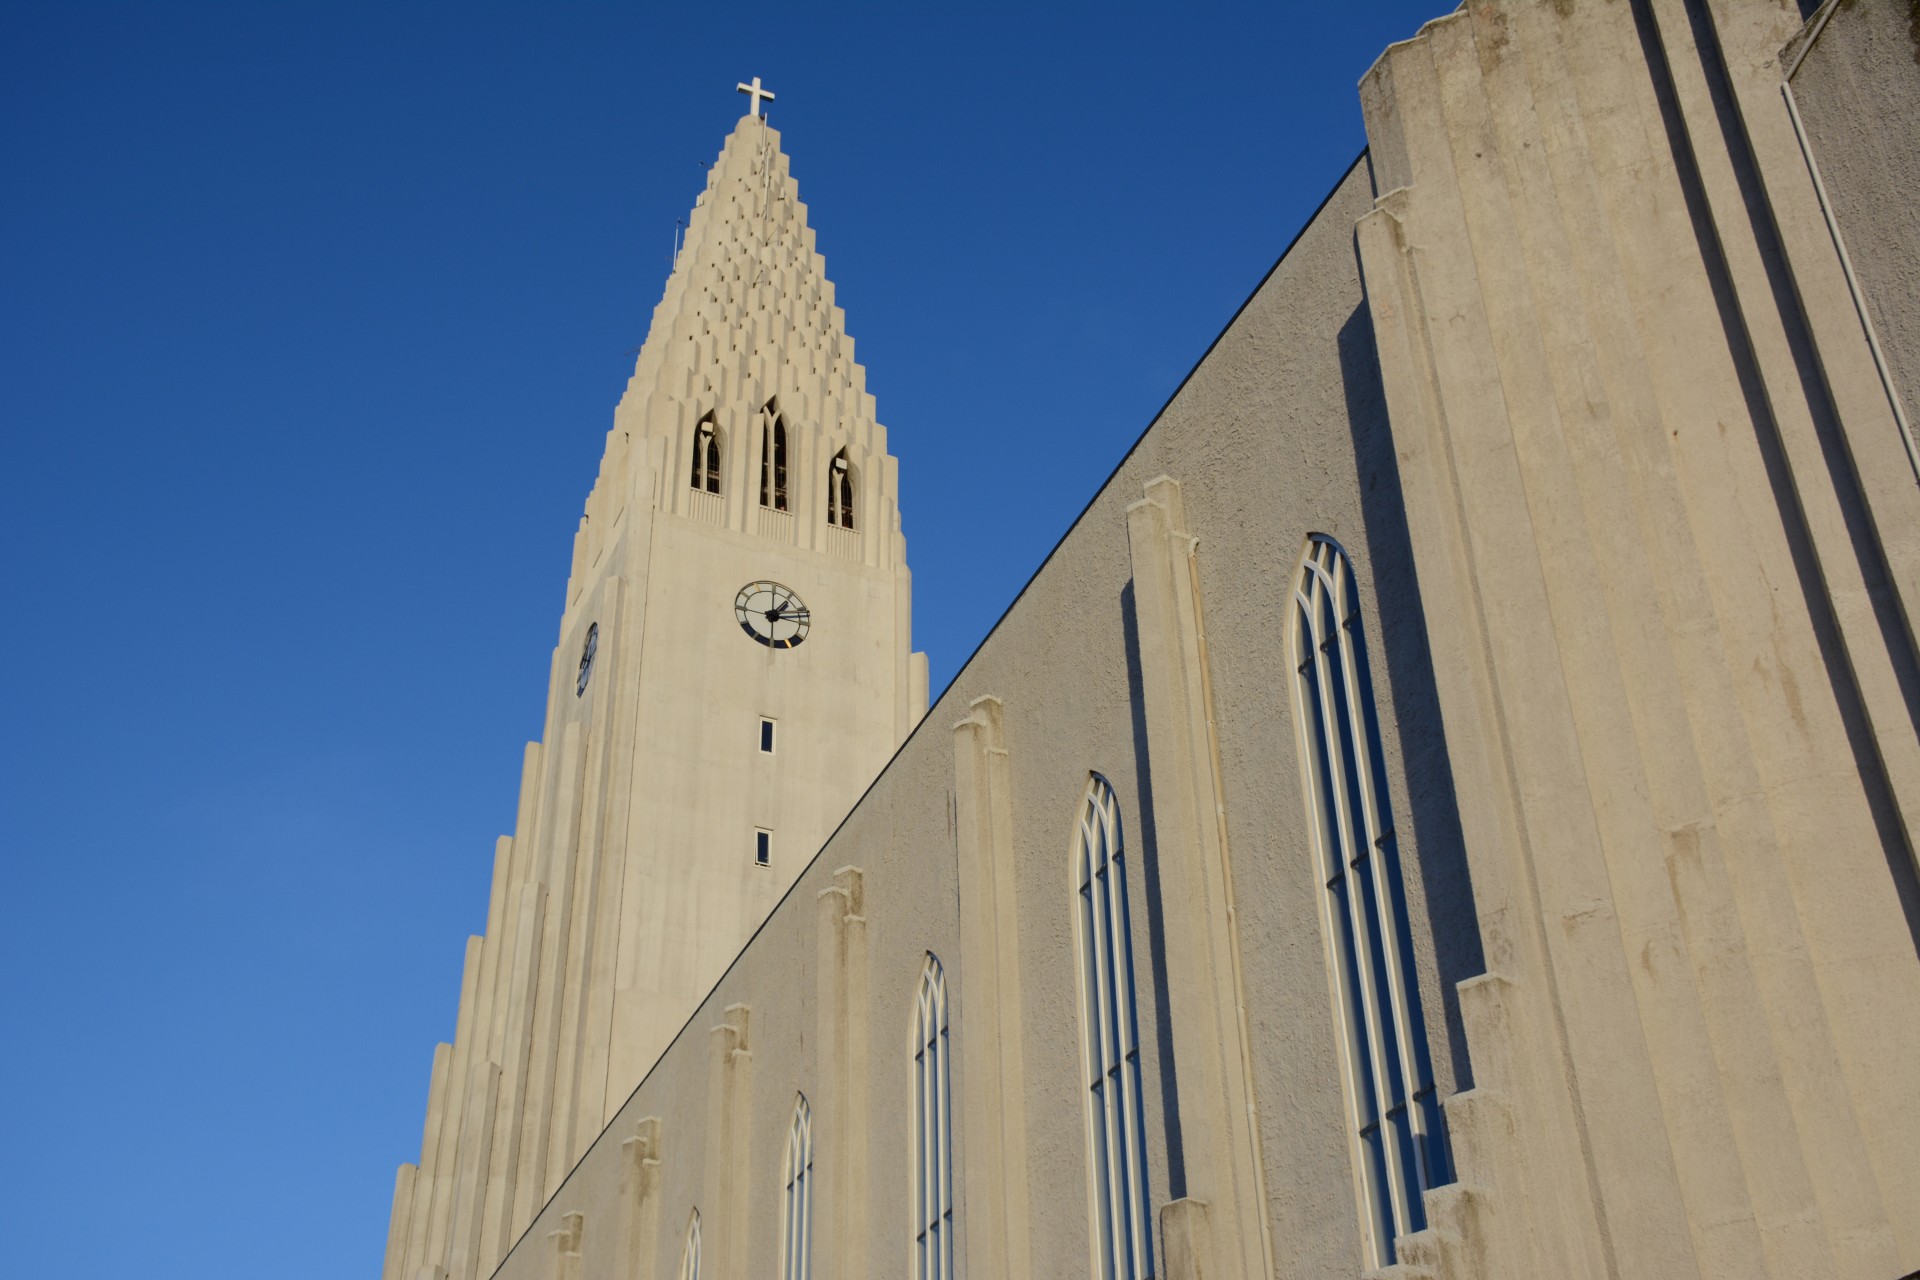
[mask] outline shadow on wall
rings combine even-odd
[[[1134,782],[1141,820],[1139,833],[1131,833],[1140,851],[1149,932],[1151,979],[1156,993],[1153,1035],[1160,1063],[1161,1110],[1165,1120],[1170,1200],[1186,1198],[1183,1138],[1178,1101],[1177,1061],[1173,1046],[1170,1016],[1170,988],[1166,965],[1165,913],[1155,829],[1149,743],[1145,713],[1145,699],[1133,585],[1131,581],[1121,590],[1120,601],[1136,775]]]
[[[1363,302],[1339,330],[1337,345],[1370,556],[1370,581],[1361,584],[1372,596],[1380,622],[1380,643],[1405,772],[1407,794],[1391,797],[1398,816],[1411,828],[1436,961],[1454,1091],[1472,1088],[1472,1072],[1456,986],[1486,969],[1418,583],[1369,314]]]
[[[1920,883],[1858,681],[1854,674],[1765,380],[1722,244],[1654,16],[1646,0],[1634,0],[1633,13],[1691,223],[1814,633],[1916,951],[1920,953]],[[1914,661],[1914,643],[1897,608],[1885,552],[1875,531],[1806,315],[1797,293],[1751,146],[1729,89],[1724,60],[1714,28],[1697,6],[1689,6],[1689,23],[1706,66],[1709,91],[1765,271],[1819,444],[1826,475],[1808,480],[1832,485],[1875,620],[1901,689],[1910,724],[1920,733],[1920,666]]]

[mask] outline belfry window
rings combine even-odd
[[[1129,911],[1120,819],[1114,790],[1102,776],[1093,773],[1078,812],[1072,870],[1076,893],[1076,944],[1086,1125],[1092,1274],[1102,1280],[1149,1280],[1153,1273],[1144,1142],[1144,1124]]]
[[[1310,833],[1320,884],[1320,914],[1333,995],[1351,1152],[1361,1197],[1359,1210],[1367,1269],[1393,1265],[1395,1238],[1424,1228],[1423,1192],[1452,1179],[1444,1122],[1435,1092],[1354,572],[1344,551],[1328,537],[1311,536],[1295,584],[1291,633],[1296,730]]]
[[[710,413],[696,425],[693,442],[692,455],[691,487],[696,491],[718,495],[721,491],[721,450],[719,436],[713,418]]]
[[[953,1280],[954,1271],[952,1170],[951,1165],[951,1096],[948,1031],[943,971],[938,958],[928,953],[917,993],[912,1035],[911,1104],[913,1115],[910,1148],[910,1208],[914,1232],[911,1273],[913,1280]]]
[[[854,481],[846,450],[843,446],[835,455],[830,465],[828,480],[827,505],[829,524],[849,530],[855,530]]]
[[[788,511],[787,470],[788,465],[787,433],[784,421],[770,401],[762,413],[762,433],[761,506],[780,511]]]
[[[701,1260],[701,1221],[699,1213],[696,1208],[691,1215],[684,1242],[681,1263],[678,1273],[678,1280],[699,1280]]]
[[[812,1153],[810,1107],[803,1094],[797,1100],[791,1124],[783,1173],[784,1195],[780,1274],[783,1280],[810,1280],[810,1214]]]

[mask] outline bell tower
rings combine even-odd
[[[488,1275],[926,709],[926,660],[910,647],[910,582],[898,508],[898,473],[778,136],[759,110],[768,93],[753,81],[750,104],[712,166],[621,402],[574,542],[541,742],[527,746],[514,834],[499,841],[485,937],[470,940],[455,1040],[436,1054],[420,1165],[401,1168],[387,1274],[411,1279],[425,1270],[458,1280]]]

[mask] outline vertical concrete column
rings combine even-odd
[[[487,1056],[504,1066],[508,1008],[512,991],[512,960],[518,947],[520,893],[536,876],[532,853],[544,754],[541,743],[528,742],[524,750],[514,829],[507,855],[507,883],[503,901],[502,927],[498,937],[498,974],[492,992],[493,1007],[490,1018]]]
[[[488,1058],[501,1065],[502,1075],[493,1124],[493,1141],[483,1185],[479,1252],[476,1273],[489,1276],[512,1242],[513,1181],[518,1166],[534,985],[537,981],[545,894],[537,848],[543,806],[548,752],[541,742],[528,742],[524,750],[513,834],[507,856],[507,879],[488,1038]]]
[[[1863,558],[1881,561],[1891,593],[1907,623],[1891,650],[1870,598],[1878,584],[1867,580],[1839,495],[1864,483],[1852,458],[1826,458],[1815,418],[1848,406],[1857,421],[1868,421],[1885,466],[1898,466],[1893,451],[1905,446],[1857,319],[1843,344],[1834,341],[1831,365],[1802,370],[1794,358],[1794,337],[1813,338],[1809,311],[1798,296],[1780,300],[1768,275],[1768,258],[1784,248],[1784,227],[1771,209],[1748,204],[1739,175],[1749,157],[1758,163],[1760,138],[1773,134],[1783,146],[1792,134],[1779,90],[1742,103],[1761,117],[1749,125],[1737,115],[1724,122],[1716,108],[1716,88],[1735,95],[1755,77],[1733,71],[1759,51],[1777,82],[1773,59],[1783,40],[1773,40],[1792,10],[1777,8],[1759,33],[1758,50],[1741,39],[1755,14],[1743,12],[1718,43],[1726,61],[1703,56],[1685,0],[1661,0],[1651,5],[1666,52],[1674,95],[1695,143],[1674,163],[1692,167],[1706,198],[1732,287],[1741,296],[1741,315],[1799,509],[1901,821],[1909,850],[1920,858],[1920,750],[1895,666],[1913,663],[1913,628],[1920,618],[1920,494],[1909,472],[1888,488],[1886,498],[1900,513]],[[1807,170],[1794,149],[1779,157],[1768,173],[1782,187],[1779,212],[1793,218],[1802,207],[1795,195],[1809,190]],[[1809,282],[1816,289],[1840,262],[1828,241]],[[1891,515],[1865,494],[1868,519]],[[1658,109],[1648,92],[1642,114]],[[1829,467],[1845,472],[1838,487]],[[1715,23],[1700,28],[1711,41]]]
[[[898,634],[894,647],[896,653],[894,679],[896,686],[896,741],[904,741],[925,711],[924,657],[910,654],[911,616],[911,575],[903,561],[896,563],[893,573],[895,584],[895,627]],[[872,544],[881,535],[878,529],[871,529],[861,534]]]
[[[1386,55],[1414,180],[1399,211],[1411,242],[1444,245],[1444,251],[1414,254],[1421,309],[1411,318],[1418,340],[1429,349],[1426,370],[1446,417],[1431,459],[1444,469],[1435,479],[1445,501],[1468,512],[1463,550],[1473,576],[1469,591],[1428,605],[1429,622],[1451,619],[1469,599],[1484,617],[1493,736],[1533,898],[1525,925],[1544,932],[1545,976],[1553,993],[1551,1023],[1566,1040],[1575,1110],[1610,1118],[1583,1131],[1605,1235],[1624,1271],[1689,1275],[1698,1266],[1675,1159],[1710,1152],[1706,1142],[1689,1143],[1677,1158],[1660,1127],[1661,1096],[1621,942],[1625,925],[1609,881],[1604,838],[1584,797],[1592,784],[1582,756],[1569,669],[1556,634],[1554,571],[1568,568],[1564,561],[1544,559],[1541,543],[1561,540],[1565,513],[1556,502],[1533,506],[1515,449],[1513,415],[1528,411],[1508,404],[1487,322],[1487,304],[1468,244],[1433,46],[1424,39],[1395,47]],[[1718,1242],[1748,1257],[1752,1233],[1737,1226]],[[1397,442],[1404,421],[1389,393]]]
[[[1593,185],[1581,130],[1543,121],[1578,121],[1580,81],[1549,59],[1548,15],[1529,13],[1511,23],[1532,58],[1444,59],[1441,76],[1455,83],[1484,80],[1487,125],[1476,127],[1472,93],[1453,91],[1464,124],[1452,130],[1453,154],[1464,185],[1483,189],[1469,222],[1477,243],[1514,245],[1533,304],[1495,340],[1550,375],[1556,405],[1514,408],[1517,419],[1543,422],[1523,437],[1522,458],[1556,483],[1529,486],[1567,494],[1569,510],[1581,509],[1594,554],[1584,569],[1598,580],[1585,602],[1604,601],[1618,659],[1619,699],[1633,724],[1594,734],[1603,717],[1584,711],[1589,768],[1637,768],[1621,795],[1646,797],[1610,807],[1613,843],[1671,898],[1662,951],[1684,949],[1743,1158],[1743,1170],[1776,1269],[1816,1275],[1819,1219],[1767,1024],[1773,1008],[1805,1017],[1819,1005],[1768,983],[1799,927],[1774,894],[1764,913],[1739,900],[1778,854],[1778,840],[1759,803],[1747,732],[1726,698],[1717,654],[1677,637],[1714,633],[1715,618],[1683,520],[1659,501],[1661,464],[1670,437],[1637,365],[1602,195]],[[1657,159],[1644,148],[1635,170],[1657,171]],[[1475,138],[1491,134],[1499,145],[1489,158]],[[1662,286],[1678,292],[1678,272],[1665,270]],[[1511,202],[1511,219],[1498,203],[1500,188]],[[1704,331],[1710,318],[1695,314],[1691,326]],[[1618,45],[1595,61],[1623,58]],[[1665,851],[1665,868],[1644,854]],[[1829,1095],[1832,1072],[1815,1088]]]
[[[584,1240],[584,1215],[579,1211],[562,1214],[560,1227],[547,1234],[552,1251],[552,1274],[556,1280],[579,1280]]]
[[[1656,438],[1702,563],[1724,673],[1713,693],[1743,721],[1758,788],[1721,784],[1734,814],[1760,803],[1771,837],[1727,859],[1759,972],[1771,990],[1767,1011],[1807,1162],[1831,1240],[1845,1270],[1898,1271],[1885,1252],[1888,1216],[1914,1258],[1920,1258],[1920,1235],[1894,1207],[1916,1199],[1914,1112],[1894,1095],[1902,1087],[1877,1064],[1920,1057],[1920,976],[1836,691],[1849,681],[1821,650],[1819,613],[1831,611],[1869,719],[1887,723],[1872,668],[1888,656],[1864,620],[1857,562],[1834,518],[1826,464],[1804,440],[1808,408],[1822,400],[1819,369],[1784,377],[1776,363],[1796,358],[1779,330],[1796,301],[1776,291],[1755,236],[1765,211],[1732,189],[1742,127],[1712,106],[1692,34],[1711,30],[1658,5],[1649,8],[1671,42],[1646,76],[1620,77],[1615,64],[1649,38],[1625,17],[1574,10],[1555,23],[1560,40],[1528,43],[1565,59],[1557,78],[1578,95],[1594,167],[1639,174],[1637,183],[1600,182],[1646,362],[1645,374],[1666,416]],[[1777,437],[1796,497],[1775,488],[1776,473],[1759,446]],[[1703,237],[1681,196],[1691,181],[1717,227]],[[1655,87],[1668,74],[1683,131],[1672,132]],[[1775,57],[1770,47],[1728,50],[1728,67]],[[1798,584],[1799,536],[1824,566]],[[1881,742],[1880,761],[1899,801],[1901,765]],[[1728,1074],[1730,1088],[1753,1077],[1760,1063],[1745,1055]],[[1769,1174],[1778,1169],[1777,1144],[1765,1138],[1753,1144]],[[1700,628],[1677,628],[1676,651],[1687,654],[1702,640]],[[1783,109],[1775,92],[1750,126]],[[1828,368],[1826,389],[1839,407],[1841,388]],[[1810,957],[1819,991],[1799,973]],[[1766,1204],[1763,1216],[1781,1222],[1788,1216]],[[1871,1170],[1854,1154],[1864,1144]]]
[[[1785,129],[1782,106],[1752,93],[1730,113],[1714,77],[1757,82],[1787,8],[1679,5],[1566,6],[1474,0],[1384,57],[1362,87],[1379,191],[1358,235],[1490,969],[1460,991],[1480,1083],[1510,1091],[1512,1108],[1450,1107],[1465,1176],[1495,1180],[1501,1218],[1578,1224],[1562,1236],[1579,1256],[1533,1269],[1718,1274],[1881,1274],[1893,1271],[1880,1205],[1910,1201],[1912,1117],[1879,1064],[1912,1058],[1914,963],[1846,737],[1817,632],[1830,607],[1872,719],[1885,722],[1886,656],[1816,439],[1823,372],[1795,359],[1796,301],[1778,290],[1769,222],[1744,173],[1752,111]],[[1490,1162],[1477,1115],[1507,1111],[1519,1145]],[[1881,752],[1895,795],[1919,768],[1906,725],[1898,750]],[[1779,493],[1761,444],[1777,436],[1797,495]],[[1810,598],[1792,546],[1802,531],[1820,565]],[[1745,46],[1705,49],[1715,27],[1759,31]],[[1858,1098],[1881,1188],[1866,1169],[1850,1094]]]
[[[1358,222],[1356,232],[1415,554],[1463,831],[1489,973],[1459,989],[1476,1071],[1476,1089],[1447,1103],[1458,1174],[1480,1185],[1501,1208],[1478,1242],[1502,1274],[1550,1274],[1592,1278],[1613,1274],[1606,1229],[1598,1214],[1583,1116],[1572,1082],[1571,1065],[1527,842],[1516,806],[1489,655],[1489,620],[1481,604],[1464,509],[1453,490],[1446,434],[1448,419],[1422,323],[1425,306],[1414,241],[1407,223],[1414,179],[1392,51],[1363,78],[1361,92],[1378,192],[1375,211]],[[1529,1220],[1555,1222],[1554,1232],[1529,1231]]]
[[[1684,783],[1694,764],[1689,736],[1669,731],[1680,691],[1664,670],[1670,654],[1650,605],[1640,530],[1621,513],[1631,505],[1607,438],[1586,433],[1591,381],[1582,384],[1561,351],[1574,345],[1554,266],[1533,277],[1533,250],[1561,221],[1509,178],[1509,164],[1484,141],[1509,131],[1523,155],[1531,138],[1530,99],[1517,77],[1490,77],[1478,53],[1474,20],[1463,15],[1427,28],[1434,78],[1402,86],[1438,108],[1420,124],[1417,172],[1425,168],[1431,225],[1470,249],[1474,271],[1454,277],[1472,292],[1460,309],[1485,330],[1486,348],[1509,422],[1455,429],[1467,448],[1480,438],[1511,439],[1517,496],[1529,504],[1531,546],[1486,539],[1487,563],[1537,561],[1565,698],[1561,727],[1548,714],[1509,718],[1516,736],[1541,744],[1562,732],[1578,735],[1579,767],[1623,949],[1638,962],[1626,964],[1662,1116],[1687,1118],[1666,1130],[1699,1261],[1704,1272],[1817,1275],[1829,1269],[1813,1208],[1763,1031],[1764,1019],[1721,868],[1711,815]],[[1488,467],[1478,484],[1502,485],[1501,468]],[[1659,832],[1679,829],[1663,859]],[[1612,56],[1628,66],[1628,50],[1615,48]]]
[[[954,1031],[963,1069],[964,1195],[963,1229],[969,1268],[978,1274],[1015,1279],[1030,1275],[1028,1167],[1016,860],[1012,834],[1010,770],[1003,737],[1001,701],[989,695],[972,701],[969,716],[954,726],[955,808],[960,892],[961,960]]]
[[[645,628],[647,581],[645,568],[650,554],[655,508],[644,492],[627,507],[623,537],[631,581],[623,579],[611,629],[602,627],[602,644],[610,656],[597,716],[608,744],[602,768],[605,776],[602,827],[596,842],[603,867],[597,915],[588,964],[573,1139],[575,1153],[585,1152],[641,1077],[645,1067],[615,1069],[614,1006],[621,935],[631,916],[623,908],[629,873],[630,834],[629,823],[639,711],[638,685]],[[650,488],[650,471],[639,477]]]
[[[497,838],[486,934],[483,938],[467,1066],[468,1081],[451,1218],[452,1234],[448,1253],[450,1274],[471,1274],[476,1267],[478,1234],[483,1213],[498,1099],[499,1067],[494,1046],[497,992],[508,979],[502,960],[513,895],[511,837]],[[473,1100],[483,1093],[488,1097],[484,1117],[472,1112]],[[464,1266],[454,1261],[464,1239],[468,1240]],[[470,1133],[484,1133],[484,1138],[470,1139]]]
[[[660,1118],[650,1116],[638,1120],[633,1135],[622,1141],[621,1204],[626,1221],[624,1235],[625,1254],[606,1273],[638,1280],[655,1280],[658,1273],[659,1249],[660,1182],[662,1162]]]
[[[396,1175],[386,1250],[383,1261],[382,1280],[404,1280],[408,1230],[417,1165],[407,1163],[399,1166]]]
[[[710,1031],[710,1063],[704,1197],[707,1219],[715,1229],[703,1236],[703,1269],[710,1266],[715,1280],[750,1280],[749,1259],[753,1185],[751,1151],[752,1056],[749,1006],[738,1004],[726,1008],[724,1022]]]
[[[511,836],[497,837],[484,936],[485,940],[477,993],[479,1003],[476,1016],[473,1061],[498,1061],[497,1024],[501,1015],[499,993],[505,978],[503,961],[510,960],[511,950],[506,938],[516,883],[513,878],[513,842]]]
[[[501,1075],[500,1066],[491,1062],[477,1063],[471,1083],[459,1147],[447,1268],[450,1280],[474,1280],[481,1248],[481,1224],[484,1208],[484,1186],[492,1146]]]
[[[479,1272],[488,1275],[506,1254],[518,1232],[512,1215],[524,1130],[525,1082],[529,1061],[546,895],[544,886],[537,882],[522,886],[518,894],[509,1004],[504,1015],[503,1074],[498,1098],[483,1215]]]
[[[1903,618],[1909,644],[1920,638],[1920,498],[1897,406],[1898,394],[1867,335],[1871,322],[1850,278],[1837,237],[1845,229],[1830,223],[1816,176],[1817,156],[1804,146],[1791,105],[1791,88],[1781,81],[1782,47],[1801,25],[1796,7],[1707,1],[1712,27],[1722,51],[1728,86],[1738,109],[1734,117],[1745,135],[1763,183],[1766,208],[1773,220],[1837,418]],[[1904,405],[1909,431],[1920,405]]]
[[[589,1010],[593,1007],[592,970],[601,931],[616,929],[608,906],[617,911],[617,884],[611,896],[602,887],[610,877],[606,816],[609,784],[608,764],[613,748],[612,716],[618,664],[610,652],[598,678],[590,682],[583,734],[580,812],[574,873],[573,927],[569,933],[562,972],[560,1021],[557,1028],[552,1127],[546,1164],[546,1192],[556,1189],[601,1126],[599,1107],[604,1094],[604,1079],[590,1086],[583,1073],[589,1033]],[[604,580],[597,594],[597,609],[609,624],[601,628],[607,648],[611,648],[623,594],[620,578]],[[590,1127],[581,1122],[592,1116]]]
[[[869,1244],[867,1222],[870,1153],[868,1148],[869,1056],[868,958],[862,870],[845,866],[834,873],[834,884],[818,893],[818,1040],[824,1087],[817,1097],[828,1105],[818,1129],[834,1136],[824,1151],[825,1194],[822,1199],[828,1223],[822,1272],[846,1280],[863,1280],[868,1272]],[[816,1259],[822,1242],[815,1237]]]
[[[556,1070],[559,1053],[560,1017],[569,940],[574,925],[575,865],[580,853],[578,842],[585,749],[581,722],[571,721],[565,727],[550,784],[556,797],[546,813],[546,839],[542,851],[543,881],[549,886],[536,993],[522,1119],[523,1131],[512,1218],[516,1233],[530,1225],[549,1192],[548,1157],[553,1121]]]
[[[1229,846],[1195,558],[1199,541],[1187,533],[1180,484],[1163,475],[1145,485],[1145,496],[1126,511],[1146,718],[1152,766],[1154,832],[1166,901],[1165,930],[1170,1002],[1189,1199],[1206,1203],[1206,1211],[1162,1214],[1170,1271],[1174,1266],[1173,1242],[1204,1231],[1214,1233],[1210,1247],[1200,1242],[1189,1252],[1196,1268],[1210,1252],[1210,1276],[1250,1279],[1272,1275],[1272,1253],[1251,1061]]]
[[[474,1016],[479,1002],[477,991],[483,940],[478,937],[469,937],[465,949],[461,994],[456,1021],[456,1031],[448,1068],[447,1091],[439,1156],[434,1177],[427,1259],[445,1265],[448,1255],[459,1154],[466,1142],[463,1132],[467,1116],[468,1075],[472,1049]]]
[[[443,1130],[448,1127],[445,1115],[447,1083],[452,1047],[444,1043],[436,1045],[430,1081],[429,1100],[422,1141],[419,1170],[414,1179],[413,1202],[410,1222],[404,1275],[412,1277],[429,1259],[432,1182],[439,1167],[439,1151]]]

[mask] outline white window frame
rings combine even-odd
[[[1425,1227],[1423,1193],[1452,1179],[1443,1121],[1434,1087],[1396,840],[1386,785],[1357,584],[1350,559],[1335,540],[1315,533],[1308,540],[1295,584],[1290,634],[1297,752],[1319,884],[1319,910],[1335,1024],[1364,1263],[1369,1270],[1394,1264],[1394,1239]]]
[[[909,1087],[913,1120],[910,1135],[910,1206],[912,1230],[909,1273],[916,1280],[954,1280],[954,1263],[950,1053],[944,974],[939,958],[928,952],[923,965],[910,1032]]]
[[[755,827],[754,855],[755,865],[760,868],[770,868],[772,864],[772,832],[768,829]],[[761,850],[763,839],[766,853],[765,857],[761,858]]]
[[[760,716],[759,721],[760,728],[757,743],[760,753],[772,755],[777,753],[777,741],[778,737],[777,722],[773,717]]]
[[[803,1093],[796,1100],[783,1169],[784,1194],[781,1251],[781,1280],[811,1280],[811,1191],[812,1147],[810,1106]]]
[[[1117,795],[1105,778],[1094,772],[1079,806],[1070,867],[1075,907],[1075,935],[1085,1110],[1092,1275],[1101,1280],[1151,1280],[1154,1269],[1148,1201],[1143,1108],[1129,906]]]
[[[696,1207],[691,1213],[685,1237],[681,1262],[677,1280],[700,1280],[702,1243],[701,1232],[701,1217]]]

